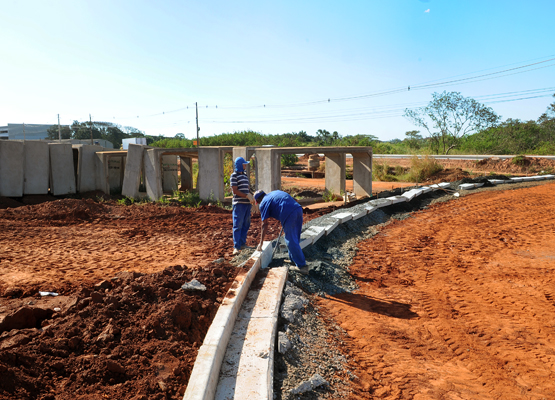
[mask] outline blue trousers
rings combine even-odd
[[[239,249],[246,244],[247,234],[250,226],[251,218],[251,204],[234,204],[232,210],[233,230],[233,234],[234,248]]]
[[[300,238],[303,221],[303,212],[301,207],[291,212],[283,225],[283,229],[285,236],[285,242],[287,246],[290,259],[300,268],[304,267],[306,263],[304,254],[300,246]]]

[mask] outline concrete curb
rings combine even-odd
[[[211,400],[215,398],[221,366],[241,305],[246,296],[254,277],[261,268],[267,268],[272,258],[273,247],[270,242],[265,242],[262,252],[256,252],[252,255],[255,262],[248,273],[237,277],[221,305],[199,351],[183,400]],[[362,217],[365,213],[360,210],[355,213],[342,212],[331,226],[312,226],[304,232],[308,234],[305,239],[307,243],[313,244],[325,234],[327,235],[341,223]],[[389,198],[385,199],[370,200],[363,205],[363,210],[368,214],[379,208],[388,206],[401,200]],[[443,182],[438,184],[411,190],[404,197],[409,201],[418,196],[429,191],[447,188],[451,184]],[[271,344],[271,352],[268,356],[269,362],[273,362],[274,339],[277,327],[277,315],[272,315],[272,322],[271,337],[263,340]],[[271,366],[266,372],[268,378],[267,383],[267,392],[269,397],[263,394],[255,399],[272,399],[273,385],[273,370]],[[540,178],[530,177],[525,180],[554,179],[555,175],[545,175]],[[281,296],[283,285],[277,285],[275,296]],[[516,178],[502,183],[516,182]],[[495,184],[499,182],[490,182]]]
[[[249,290],[250,285],[260,269],[263,259],[267,259],[268,253],[271,258],[271,242],[265,242],[262,252],[256,252],[257,257],[253,265],[248,272],[238,274],[220,306],[214,319],[199,350],[183,400],[201,400],[214,399],[222,361],[241,305]]]

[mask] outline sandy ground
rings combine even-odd
[[[389,224],[375,237],[360,243],[351,270],[360,288],[357,292],[320,299],[319,305],[324,315],[333,319],[348,333],[347,351],[358,367],[359,387],[353,398],[416,399],[553,399],[555,391],[555,292],[553,288],[555,268],[555,183],[507,191],[486,191],[466,196],[454,201],[433,205],[429,209],[412,214],[411,218]]]

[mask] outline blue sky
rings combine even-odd
[[[555,1],[484,0],[280,1],[187,1],[93,0],[28,1],[0,0],[0,123],[55,124],[59,113],[62,124],[91,119],[136,127],[147,134],[171,136],[181,132],[190,139],[195,136],[195,101],[199,106],[200,137],[249,129],[266,134],[305,131],[312,136],[319,129],[338,131],[340,135],[369,134],[384,140],[404,137],[405,132],[417,128],[402,116],[404,108],[427,105],[433,92],[457,91],[491,106],[502,118],[537,119],[552,101],[555,90]],[[420,88],[420,84],[434,84],[438,86]]]

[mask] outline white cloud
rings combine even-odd
[[[428,9],[423,12],[428,13],[430,12],[430,9]]]

